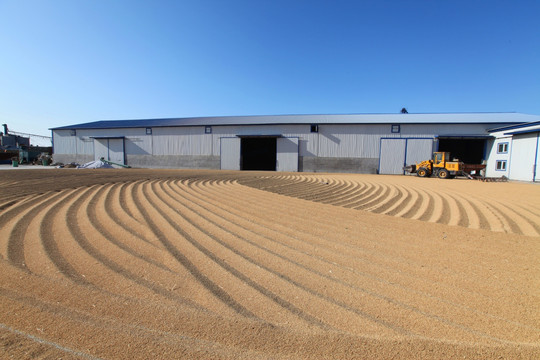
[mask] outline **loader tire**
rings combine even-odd
[[[423,167],[422,167],[417,170],[417,176],[420,177],[428,177],[429,175],[429,173],[427,169]]]
[[[450,174],[448,170],[444,169],[442,169],[438,172],[437,176],[441,179],[446,179],[450,178]]]

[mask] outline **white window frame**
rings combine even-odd
[[[496,160],[495,166],[495,170],[498,171],[506,171],[507,169],[507,160]]]
[[[508,153],[509,142],[502,142],[497,144],[497,153],[500,154],[504,154]],[[502,146],[502,151],[501,149]]]

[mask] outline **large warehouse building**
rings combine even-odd
[[[471,164],[487,163],[496,138],[488,130],[540,121],[540,116],[517,113],[465,113],[407,114],[302,115],[202,117],[190,118],[100,121],[52,128],[54,161],[65,163],[82,163],[103,158],[133,167],[287,171],[403,174],[403,166],[430,158],[433,151],[450,151],[454,157]]]

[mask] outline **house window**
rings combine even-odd
[[[497,160],[496,163],[496,170],[499,171],[506,171],[507,161],[505,160]]]
[[[503,142],[505,143],[499,143],[497,147],[497,153],[508,153],[508,142]]]
[[[146,133],[147,135],[151,135],[152,133],[152,128],[146,128]]]
[[[76,131],[77,130],[74,129],[70,130],[70,136],[76,136]]]
[[[318,125],[316,124],[312,124],[310,128],[310,131],[313,133],[318,133],[319,131]]]
[[[205,126],[205,134],[211,134],[212,132],[212,127],[210,126]]]
[[[398,124],[393,124],[391,127],[391,132],[394,133],[400,133],[400,125]]]

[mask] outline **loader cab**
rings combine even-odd
[[[433,155],[433,166],[436,167],[444,167],[445,160],[449,158],[450,156],[450,154],[446,152],[434,152]]]

